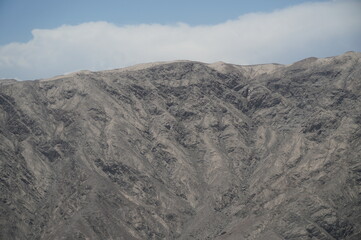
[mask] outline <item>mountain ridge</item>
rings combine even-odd
[[[361,69],[361,53],[350,52],[339,56],[322,59],[309,58],[290,65],[273,64],[245,66],[222,63],[208,64],[190,61],[143,65],[129,68],[95,72],[85,71],[57,77],[49,80],[19,81],[0,85],[1,197],[0,205],[2,214],[0,238],[9,239],[357,239],[361,236],[360,219],[361,127]]]

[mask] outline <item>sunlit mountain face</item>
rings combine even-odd
[[[135,66],[129,68],[95,72],[85,71],[38,81],[0,80],[0,239],[234,239],[361,239],[361,187],[361,53],[349,52],[339,56],[321,59],[310,58],[288,65],[271,64],[244,66],[219,62],[212,64],[189,61],[162,62]]]

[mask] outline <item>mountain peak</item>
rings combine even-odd
[[[348,53],[333,58],[309,58],[290,65],[270,64],[244,66],[221,62],[208,64],[190,61],[175,61],[144,64],[126,68],[95,72],[83,71],[38,81],[0,81],[0,154],[1,164],[0,179],[1,199],[0,204],[2,216],[8,220],[0,222],[0,239],[167,239],[358,239],[361,234],[359,189],[361,138],[361,65],[359,53]]]

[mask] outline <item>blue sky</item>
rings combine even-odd
[[[250,0],[246,1],[238,0],[210,0],[206,1],[188,0],[177,1],[165,0],[130,0],[126,1],[122,0],[0,0],[0,33],[0,45],[12,42],[23,42],[32,39],[31,30],[36,29],[45,29],[54,28],[65,24],[74,25],[92,21],[105,21],[119,25],[139,24],[146,23],[171,24],[182,22],[192,25],[207,24],[215,24],[236,18],[243,14],[254,12],[269,12],[301,3],[308,2],[313,2],[308,0]]]
[[[134,1],[108,0],[97,1],[91,0],[0,0],[0,78],[11,78],[26,79],[43,78],[83,69],[98,70],[122,67],[144,62],[183,59],[195,60],[207,62],[224,61],[239,64],[250,64],[271,62],[290,63],[311,56],[321,57],[337,55],[349,50],[361,52],[361,1],[357,0],[310,1],[300,0],[264,0],[242,1],[238,0],[208,1],[132,0]]]

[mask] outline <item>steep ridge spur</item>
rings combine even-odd
[[[28,81],[0,81],[0,239],[361,239],[361,97],[361,53],[349,52],[340,56],[322,59],[310,58],[287,66],[275,64],[244,66],[221,63],[209,64],[187,61],[159,63],[125,69],[96,72],[86,71],[44,80]]]

